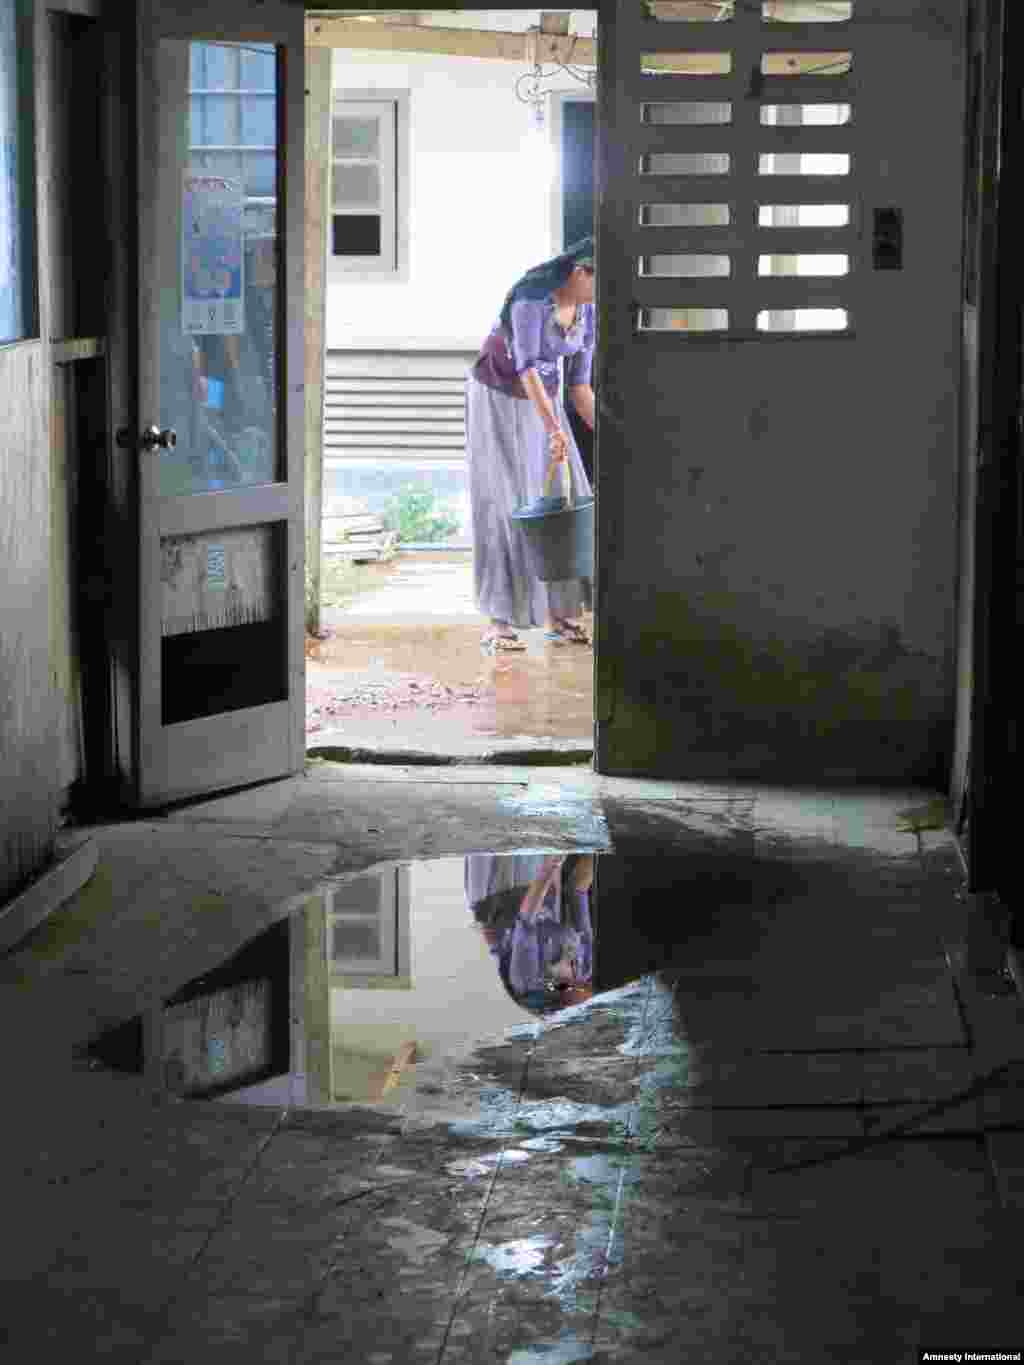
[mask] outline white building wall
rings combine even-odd
[[[460,1050],[477,1040],[501,1035],[506,1028],[531,1022],[532,1016],[509,997],[501,981],[498,968],[467,903],[464,887],[464,857],[413,864],[410,869],[410,953],[411,989],[331,989],[331,1030],[337,1060],[347,1054],[392,1057],[405,1042],[416,1041],[422,1060]]]
[[[475,349],[492,326],[508,288],[523,271],[561,248],[553,206],[554,130],[550,117],[546,138],[532,139],[529,107],[515,99],[514,82],[529,69],[509,61],[408,54],[390,60],[380,54],[334,50],[333,79],[334,92],[409,91],[410,174],[407,272],[405,279],[354,277],[336,260],[328,259],[326,349],[389,349],[394,347]],[[586,86],[568,76],[545,85],[545,90],[585,95]]]

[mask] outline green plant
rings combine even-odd
[[[373,566],[362,565],[334,556],[324,556],[321,578],[321,601],[324,606],[342,607],[377,583],[379,579],[374,575]]]
[[[399,542],[436,543],[446,541],[458,529],[459,521],[450,508],[439,502],[433,491],[410,484],[402,487],[396,496],[391,498],[384,513],[384,521],[389,529],[397,531]]]

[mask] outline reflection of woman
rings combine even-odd
[[[591,491],[561,400],[559,369],[564,360],[569,397],[588,427],[594,427],[594,405],[591,371],[595,333],[593,298],[593,241],[588,237],[559,256],[527,272],[508,292],[499,318],[483,346],[466,385],[466,436],[473,529],[475,586],[479,608],[491,619],[481,643],[492,652],[524,649],[514,629],[546,624],[548,637],[557,643],[591,643],[577,618],[591,600],[590,579],[543,584],[531,571],[525,540],[510,519],[513,511],[540,498],[551,461],[569,461],[575,492],[584,496]]]
[[[471,855],[466,860],[465,878],[467,899],[498,966],[499,976],[511,996],[524,1008],[545,1014],[588,999],[592,992],[593,964],[593,936],[589,901],[593,878],[593,856],[572,854],[568,857]]]

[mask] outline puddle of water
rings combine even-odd
[[[595,1358],[594,1347],[572,1332],[567,1330],[555,1341],[516,1349],[507,1357],[507,1365],[575,1365],[579,1362],[591,1361]]]
[[[316,1108],[358,1105],[448,1122],[452,1135],[538,1142],[531,1150],[556,1152],[563,1137],[589,1127],[610,1134],[636,1133],[637,1114],[658,1087],[691,1085],[689,1043],[692,1016],[701,1003],[689,985],[685,1029],[678,991],[655,973],[668,966],[694,981],[715,934],[725,934],[735,959],[749,971],[774,901],[808,875],[801,867],[760,866],[744,855],[698,851],[683,856],[625,857],[609,852],[478,854],[387,866],[326,882],[301,908],[152,1007],[85,1046],[92,1064],[145,1075],[147,1083],[177,1098]],[[616,1025],[606,1036],[621,1062],[616,1085],[571,1086],[560,1092],[526,1079],[531,1056],[572,1050],[572,1029],[587,1015]],[[629,1062],[638,1064],[632,1098],[622,1099]]]
[[[483,1045],[532,1045],[555,1013],[584,1006],[594,994],[596,964],[594,854],[477,854],[387,867],[327,883],[305,906],[151,1009],[86,1045],[93,1064],[147,1075],[155,1086],[180,1099],[224,1099],[236,1103],[324,1106],[363,1104],[401,1110],[415,1095],[421,1108],[452,1106],[449,1080],[453,1067]],[[483,1081],[474,1097],[473,1131],[540,1131],[582,1121],[578,1107],[559,1105],[529,1108],[516,1130],[519,1094]]]
[[[540,1137],[524,1140],[519,1147],[532,1151],[554,1153],[564,1150],[565,1145],[556,1135],[551,1137]]]
[[[478,1244],[473,1250],[473,1259],[487,1263],[497,1274],[522,1278],[544,1274],[546,1269],[546,1251],[555,1244],[553,1239],[539,1235],[498,1244]]]
[[[492,1174],[497,1167],[518,1165],[529,1160],[530,1152],[513,1149],[503,1149],[503,1150],[476,1158],[459,1159],[446,1164],[444,1168],[448,1174],[463,1176],[470,1179],[480,1176]]]

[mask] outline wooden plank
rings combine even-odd
[[[308,48],[341,48],[349,50],[403,52],[458,56],[527,63],[527,35],[518,33],[367,23],[344,17],[320,16],[306,19],[306,44]],[[536,35],[537,60],[544,64],[561,63],[593,67],[596,62],[596,42],[592,39],[545,34]]]
[[[400,1047],[383,1081],[380,1092],[381,1097],[399,1084],[404,1070],[415,1062],[417,1047],[416,1042],[407,1042]]]
[[[542,34],[566,37],[569,33],[571,14],[567,10],[557,12],[540,12],[540,30]]]
[[[321,586],[321,536],[322,506],[325,310],[326,306],[325,252],[327,203],[329,198],[330,157],[331,57],[329,50],[306,51],[305,189],[304,318],[305,452],[305,525],[307,576],[305,615],[307,631],[320,630]]]

